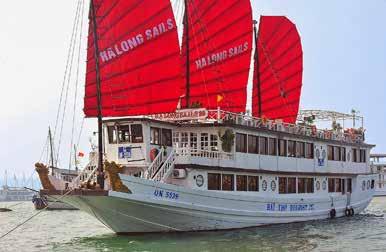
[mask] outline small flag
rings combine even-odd
[[[217,97],[217,103],[220,103],[224,98],[224,96],[220,94],[218,94]]]
[[[79,152],[78,155],[80,157],[84,157],[84,153],[83,152]]]

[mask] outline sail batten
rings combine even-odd
[[[178,40],[177,27],[170,0],[157,0],[157,5],[151,0],[129,0],[113,1],[93,0],[96,8],[96,23],[99,52],[98,58],[100,79],[102,116],[106,117],[142,115],[172,112],[176,110],[180,93],[178,88],[183,81],[180,58],[180,49]],[[94,39],[92,22],[90,24],[88,42],[88,50],[84,107],[84,111],[87,117],[97,117],[97,94]]]
[[[295,123],[299,107],[300,97],[302,85],[303,63],[303,52],[300,37],[295,25],[285,17],[281,16],[263,16],[260,18],[259,31],[257,37],[257,47],[255,53],[255,64],[253,85],[252,106],[252,115],[259,117],[266,117],[273,120],[280,119],[289,123]]]

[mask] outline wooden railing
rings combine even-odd
[[[283,122],[264,119],[246,115],[233,113],[221,110],[208,110],[208,119],[217,121],[223,123],[229,123],[246,126],[259,128],[266,129],[274,131],[285,132],[291,134],[313,137],[321,139],[341,141],[349,143],[363,143],[364,139],[364,133],[347,132],[343,132],[331,130],[325,130],[317,129],[315,126],[291,124]]]

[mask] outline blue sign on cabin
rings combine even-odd
[[[124,159],[131,158],[131,147],[118,147],[118,158],[120,159]]]

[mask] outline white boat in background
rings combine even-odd
[[[173,7],[169,0],[158,0],[156,6],[153,0],[131,1],[91,1],[89,19],[88,51],[84,111],[86,117],[98,117],[98,161],[89,175],[80,184],[71,182],[64,191],[47,185],[40,193],[61,200],[90,214],[117,233],[132,233],[223,230],[273,224],[352,216],[366,209],[374,194],[376,177],[371,169],[369,160],[370,150],[375,146],[365,143],[363,118],[354,111],[350,114],[317,110],[299,111],[303,66],[303,55],[300,37],[295,25],[284,16],[262,16],[258,26],[253,21],[250,0],[208,1],[175,1]],[[253,68],[252,112],[246,111],[248,82],[251,64]],[[178,20],[183,21],[183,34],[178,34]],[[186,13],[180,20],[176,13]],[[359,119],[362,123],[359,127],[354,127]],[[81,0],[77,9],[83,9]],[[82,15],[78,10],[77,20]],[[352,120],[353,127],[347,127]],[[253,50],[255,57],[251,63]]]
[[[370,154],[370,160],[372,167],[373,170],[378,176],[375,187],[375,195],[373,196],[386,196],[386,183],[385,179],[386,165],[386,154]]]

